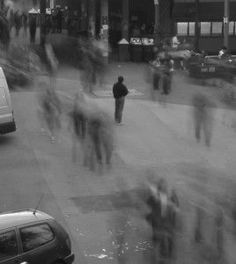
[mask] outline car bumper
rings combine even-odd
[[[65,258],[64,257],[64,262],[67,264],[72,264],[73,263],[75,258],[74,254],[70,254],[70,255]]]
[[[15,121],[10,122],[1,124],[0,125],[0,134],[4,134],[16,131],[16,126]]]

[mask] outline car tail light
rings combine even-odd
[[[71,250],[71,241],[69,237],[67,237],[66,240],[66,244],[69,250]]]

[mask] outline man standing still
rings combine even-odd
[[[114,84],[113,89],[113,95],[115,99],[115,121],[117,124],[121,124],[122,118],[122,114],[124,106],[125,98],[125,97],[129,92],[127,88],[123,83],[124,79],[123,76],[119,76],[118,78],[118,82]]]

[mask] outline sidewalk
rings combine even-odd
[[[167,104],[163,106],[156,102],[127,99],[124,112],[124,126],[115,128],[117,137],[116,154],[121,162],[118,168],[115,161],[115,169],[108,174],[103,175],[103,181],[85,174],[82,180],[73,175],[76,171],[72,172],[73,185],[72,190],[73,195],[72,202],[76,207],[78,216],[82,221],[79,227],[83,230],[84,237],[79,236],[77,240],[83,243],[88,259],[94,254],[88,249],[92,239],[97,256],[104,254],[108,256],[107,251],[103,253],[103,248],[108,249],[111,237],[108,232],[106,223],[113,214],[108,208],[113,208],[114,212],[122,213],[121,208],[107,206],[106,199],[112,200],[112,194],[117,190],[117,182],[123,181],[122,191],[129,191],[143,185],[147,178],[146,169],[154,169],[159,177],[165,177],[170,185],[175,187],[180,197],[182,210],[187,214],[186,224],[190,230],[194,224],[194,209],[191,204],[202,204],[214,214],[214,207],[216,197],[231,196],[235,182],[234,176],[235,166],[236,147],[233,143],[235,139],[235,132],[221,123],[222,111],[228,110],[219,110],[216,114],[216,121],[212,147],[208,150],[203,143],[199,144],[195,142],[191,125],[191,106]],[[109,113],[112,118],[114,102],[112,98],[90,98],[98,105]],[[144,220],[131,213],[131,221],[135,228],[139,227],[148,239],[148,228]],[[131,241],[139,241],[140,237],[127,235]],[[188,264],[192,253],[186,252],[185,257]],[[68,137],[64,137],[63,143],[65,147],[69,145]],[[104,257],[103,263],[111,263],[108,258]],[[99,236],[96,230],[99,226]],[[135,257],[132,252],[130,258]],[[96,228],[91,230],[90,225]],[[97,263],[92,260],[88,263]],[[193,259],[191,263],[197,263]],[[86,204],[86,200],[91,201]],[[187,247],[189,242],[185,242]],[[86,183],[87,189],[83,184]],[[229,246],[228,250],[233,249]]]

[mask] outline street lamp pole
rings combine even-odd
[[[224,45],[228,50],[229,38],[229,0],[224,0],[224,16],[223,20],[224,28]]]
[[[154,33],[154,40],[156,46],[158,43],[158,39],[159,23],[159,0],[154,0],[155,12],[155,18]]]

